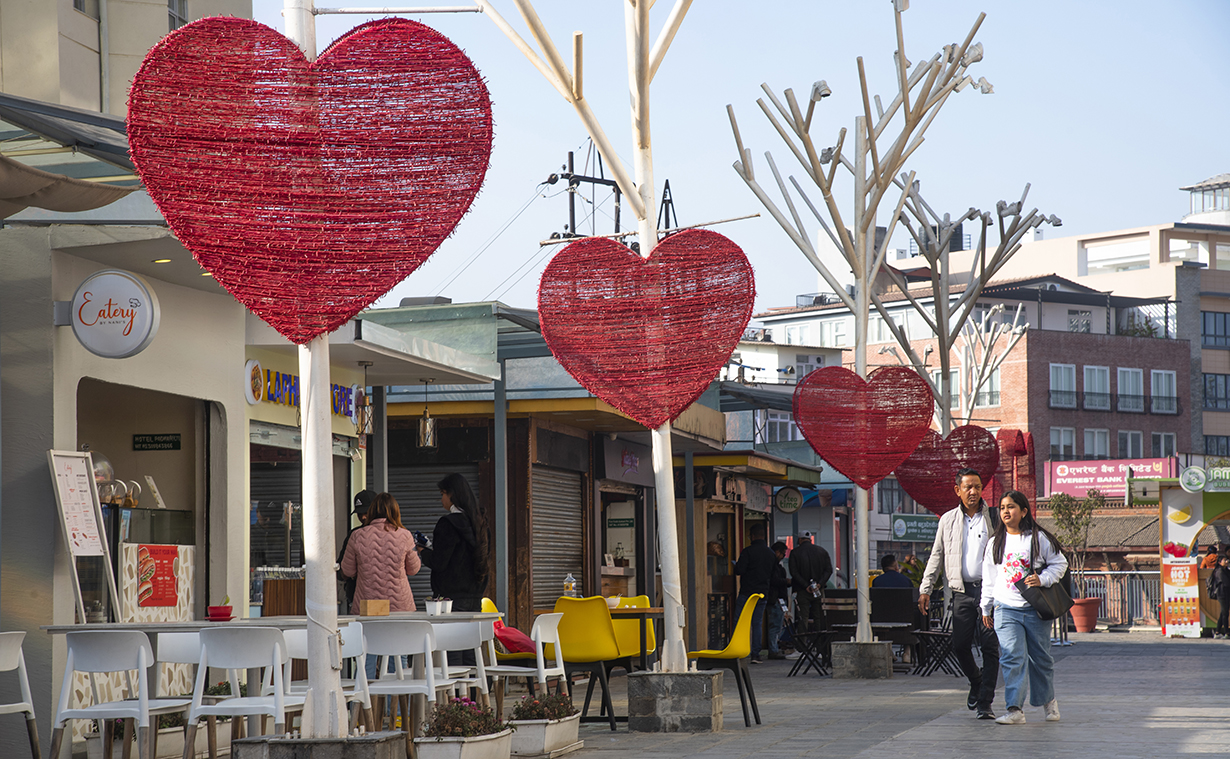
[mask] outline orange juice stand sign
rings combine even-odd
[[[1197,557],[1173,558],[1168,556],[1162,563],[1163,602],[1161,616],[1164,635],[1196,638],[1200,636],[1199,584]]]

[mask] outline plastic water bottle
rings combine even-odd
[[[572,574],[569,572],[564,580],[563,596],[573,598],[577,597],[576,581]]]

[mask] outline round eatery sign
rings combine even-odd
[[[789,514],[796,512],[800,509],[803,502],[803,498],[801,492],[796,488],[787,486],[779,489],[774,496],[774,502],[776,506],[781,512]]]
[[[118,359],[133,356],[145,349],[154,338],[160,324],[160,310],[156,294],[142,278],[129,272],[111,269],[98,272],[90,276],[78,287],[72,302],[72,329],[79,342],[89,351],[101,357]]]

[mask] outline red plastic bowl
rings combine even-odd
[[[233,607],[229,605],[225,606],[207,606],[207,615],[211,618],[230,618],[232,615]]]

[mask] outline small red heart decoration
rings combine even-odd
[[[939,516],[958,505],[955,493],[956,474],[960,469],[969,468],[977,470],[985,487],[989,488],[999,466],[1000,450],[996,438],[983,428],[971,424],[954,428],[945,439],[933,430],[928,430],[916,449],[895,471],[896,477],[906,492],[917,502]]]
[[[356,27],[310,64],[296,45],[274,30],[244,18],[206,18],[172,32],[150,51],[132,83],[128,112],[129,151],[147,190],[175,233],[204,268],[239,301],[296,344],[336,329],[420,266],[451,233],[482,185],[491,151],[492,129],[490,102],[483,80],[465,54],[440,33],[411,20],[387,19]]]
[[[751,316],[755,293],[753,270],[740,248],[726,237],[708,230],[692,229],[663,238],[647,260],[624,245],[609,239],[589,238],[572,243],[555,256],[542,275],[539,293],[539,316],[543,335],[556,360],[587,390],[651,430],[677,417],[706,390],[735,348]]]
[[[903,367],[884,367],[876,370],[866,382],[854,372],[842,367],[832,366],[815,370],[798,383],[793,398],[795,421],[805,438],[823,459],[862,488],[868,489],[888,475],[912,453],[929,429],[933,412],[933,398],[927,382],[913,370]]]

